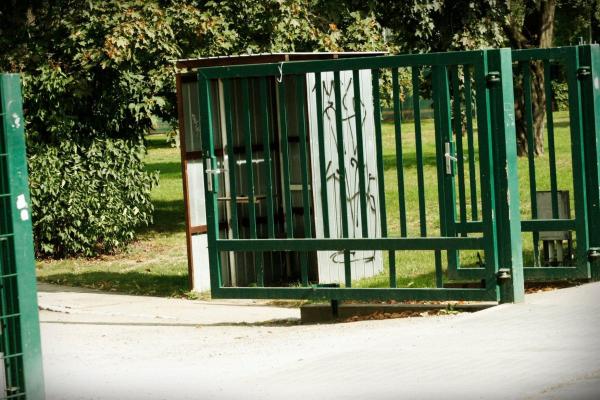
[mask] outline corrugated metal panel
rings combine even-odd
[[[185,123],[185,130],[184,134],[185,140],[185,147],[187,152],[197,151],[201,151],[201,141],[200,126],[199,107],[197,82],[182,82],[181,86]]]
[[[342,238],[341,209],[339,194],[339,182],[335,117],[335,101],[333,87],[333,73],[322,73],[320,82],[315,82],[315,74],[307,74],[307,87],[309,95],[309,119],[311,150],[313,196],[316,234],[318,238],[324,238],[324,225],[328,223],[331,238]],[[340,75],[342,94],[342,117],[344,121],[344,129],[346,160],[346,184],[348,216],[351,220],[349,226],[349,237],[356,238],[361,237],[360,204],[357,153],[357,139],[355,129],[354,93],[352,71],[342,71]],[[365,175],[368,217],[368,232],[370,238],[381,237],[379,210],[373,105],[371,74],[369,70],[360,71],[363,144],[365,159]],[[357,251],[351,253],[352,277],[356,279],[377,274],[383,271],[382,251]],[[318,261],[319,282],[323,283],[344,282],[343,252],[319,252]],[[326,190],[329,201],[329,221],[324,221],[321,199],[322,191],[319,164],[319,151],[317,131],[317,118],[323,118],[325,139],[325,168],[327,172],[327,186]],[[323,116],[317,116],[315,90],[316,83],[322,85],[323,99]]]

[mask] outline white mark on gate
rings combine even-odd
[[[17,113],[13,113],[12,115],[13,121],[13,128],[20,128],[20,122],[21,122],[20,118]]]
[[[594,80],[594,85],[595,89],[599,89],[600,87],[600,81],[598,77],[595,77]]]
[[[19,210],[26,209],[28,206],[24,194],[20,194],[17,198],[16,206]]]
[[[22,209],[20,213],[20,217],[22,221],[27,221],[29,218],[29,213],[27,209]]]

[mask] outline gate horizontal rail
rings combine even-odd
[[[377,69],[407,67],[438,66],[467,65],[480,65],[485,54],[485,50],[475,51],[398,55],[338,59],[332,60],[297,61],[274,64],[246,65],[207,67],[198,70],[199,76],[205,79],[245,78],[271,76],[276,77],[286,75],[325,72],[336,72],[356,70]]]
[[[273,288],[239,287],[232,288],[226,287],[219,288],[210,294],[218,298],[278,299],[337,300],[353,300],[362,299],[378,301],[392,300],[399,301],[451,301],[459,298],[465,301],[498,301],[497,292],[485,289],[461,288],[335,288],[312,286],[314,287],[279,287]]]
[[[226,251],[261,252],[270,251],[316,251],[339,250],[457,250],[470,250],[485,249],[485,241],[480,238],[445,238],[441,237],[413,238],[389,238],[334,239],[309,239],[305,238],[285,239],[239,239],[217,240],[216,245],[219,250]]]

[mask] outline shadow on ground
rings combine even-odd
[[[162,275],[147,273],[143,273],[135,271],[120,272],[92,271],[74,274],[57,273],[38,278],[40,282],[95,289],[110,292],[114,292],[126,294],[159,296],[168,297],[187,297],[188,290],[188,278],[187,274],[183,275],[170,274]]]

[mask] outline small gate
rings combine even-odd
[[[44,399],[44,392],[35,271],[29,195],[20,81],[18,74],[0,74],[0,282],[0,357],[2,361],[2,374],[0,382],[0,398],[13,399]]]
[[[218,298],[269,298],[401,300],[463,300],[522,301],[523,281],[517,180],[511,54],[509,49],[465,52],[391,56],[336,60],[203,68],[198,73],[202,142],[212,297]],[[476,111],[477,151],[472,145],[473,165],[480,177],[478,208],[481,222],[476,232],[464,232],[460,237],[454,221],[456,174],[461,168],[456,142],[462,140],[462,135],[453,136],[451,94],[472,97]],[[435,113],[434,155],[423,152],[424,137],[420,119],[415,117],[414,132],[415,160],[407,160],[402,137],[400,71],[409,71],[417,113],[420,90],[431,90]],[[397,287],[402,266],[397,261],[402,252],[429,251],[435,266],[435,285],[427,288]],[[351,261],[358,252],[377,252],[385,255],[387,287],[356,287]],[[458,268],[459,251],[478,255],[480,263],[476,276],[485,280],[482,288],[444,288],[444,269]],[[338,258],[343,277],[343,286],[311,283],[308,265],[317,252],[328,252]],[[229,255],[242,253],[251,260],[249,267],[256,269],[256,283],[243,287],[223,285],[223,265]],[[381,77],[391,76],[395,155],[384,154],[381,107]],[[301,279],[293,285],[272,282],[265,286],[265,260],[283,260],[298,255]],[[419,196],[416,200],[406,196],[405,172],[409,162],[414,162]],[[248,183],[226,199],[219,188],[227,184],[236,186],[235,169],[239,164]],[[309,212],[317,203],[323,205],[323,229],[317,232],[311,224]],[[233,132],[244,139],[240,145],[245,158],[237,161],[228,152],[233,146]],[[367,152],[363,132],[369,123],[375,131],[374,155]],[[378,207],[378,229],[374,232],[368,230],[372,207]],[[301,170],[301,184],[292,186],[289,179],[291,167]],[[292,136],[299,149],[299,160],[290,160],[289,148]],[[303,99],[294,110],[286,108],[286,95]],[[310,151],[318,153],[319,163],[311,165],[320,172],[311,175]],[[411,235],[408,228],[415,211],[420,229]],[[389,184],[398,186],[397,202],[384,189]],[[257,178],[265,182],[265,193],[254,193]],[[350,193],[348,172],[351,168],[357,191]],[[365,171],[369,156],[376,160],[376,171]],[[371,80],[372,92],[366,92],[360,83],[365,79]],[[284,173],[275,177],[272,171],[274,163],[279,163]],[[348,146],[348,129],[355,131],[356,142]],[[363,109],[372,105],[373,118],[366,118]],[[386,171],[396,169],[395,180],[386,179]],[[315,90],[314,103],[308,101],[307,90]],[[250,109],[261,110],[260,117],[251,117]],[[424,173],[427,164],[435,167],[435,173]],[[220,155],[214,151],[217,141],[224,150]],[[274,97],[278,106],[275,110],[268,105]],[[265,139],[260,147],[254,143],[259,136]],[[429,193],[437,190],[437,200],[432,200]],[[317,116],[315,124],[309,122],[309,115]],[[459,88],[458,79],[448,79],[460,76],[464,83]],[[388,217],[398,209],[398,219]],[[434,229],[439,229],[439,236],[430,235]],[[274,202],[276,192],[283,200]],[[332,117],[328,126],[325,115]]]
[[[598,183],[599,113],[595,110],[600,107],[598,78],[600,73],[600,48],[596,45],[544,49],[512,50],[515,84],[519,83],[522,90],[516,95],[521,97],[526,140],[528,145],[528,154],[519,161],[519,178],[521,189],[522,208],[520,217],[522,236],[525,250],[524,259],[525,280],[591,279],[592,273],[589,260],[594,248],[600,245],[599,231],[595,225],[600,221]],[[472,193],[477,186],[477,177],[471,172],[465,179],[465,169],[459,153],[458,176],[459,198],[457,219],[447,219],[448,229],[463,236],[468,233],[481,231],[483,222],[478,218],[476,204],[471,207],[472,214],[468,215],[465,199],[465,187],[470,187]],[[531,89],[535,71],[544,78],[543,93],[545,100],[544,141],[547,147],[543,157],[534,157],[534,119],[539,118],[532,105],[533,96],[542,94]],[[552,82],[565,82],[568,105],[568,117],[555,121],[554,116],[556,93]],[[484,278],[485,272],[482,268],[462,268],[458,261],[449,264],[449,276],[453,278]],[[473,126],[469,124],[471,109],[468,98],[465,103],[466,115],[466,129],[469,140],[469,153]],[[453,106],[460,113],[461,99],[453,98]],[[463,131],[459,120],[454,127],[455,133]],[[557,146],[569,147],[565,150],[557,151]],[[561,169],[573,172],[561,174]],[[457,80],[454,76],[453,85],[457,86]],[[540,169],[541,162],[547,165]],[[501,249],[504,242],[500,240]]]

